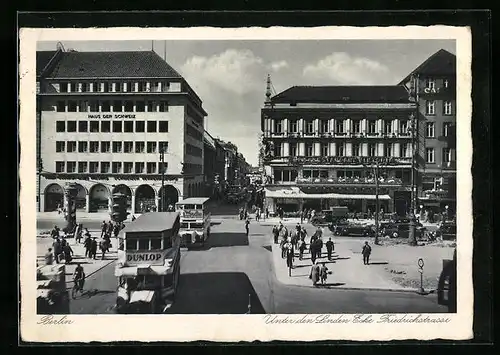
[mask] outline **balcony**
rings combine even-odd
[[[324,184],[333,185],[331,184],[340,185],[375,185],[375,180],[372,176],[371,178],[365,177],[364,178],[358,177],[322,178],[298,178],[294,181],[299,185],[308,184]],[[382,186],[388,185],[389,186],[397,186],[406,185],[409,183],[404,183],[402,179],[398,178],[379,178],[379,185]]]
[[[297,156],[293,157],[288,157],[288,163],[292,165],[341,165],[371,165],[375,164],[384,165],[406,165],[411,164],[411,158],[407,157],[369,157],[361,156],[363,157],[355,156],[318,156],[310,157]],[[272,159],[277,159],[280,157],[275,157]]]

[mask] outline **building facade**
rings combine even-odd
[[[52,66],[44,72],[37,95],[40,115],[38,134],[40,141],[38,152],[43,169],[39,172],[40,184],[39,195],[40,211],[52,211],[63,204],[63,194],[66,183],[76,183],[78,189],[77,208],[89,212],[110,210],[112,193],[119,192],[126,194],[129,200],[129,212],[140,213],[150,210],[158,210],[183,198],[203,195],[204,183],[203,175],[204,121],[207,114],[202,107],[202,102],[183,77],[154,52],[89,52],[63,51]]]
[[[279,205],[286,213],[312,208],[317,211],[336,205],[346,205],[353,212],[375,212],[377,189],[380,209],[386,212],[395,212],[402,215],[408,213],[411,205],[411,189],[413,180],[412,165],[412,156],[414,149],[413,129],[415,122],[416,103],[411,101],[408,91],[402,86],[356,86],[292,87],[271,98],[269,78],[264,107],[261,111],[261,128],[263,133],[266,206],[272,214]]]
[[[417,162],[419,191],[418,192],[418,203],[421,208],[441,213],[446,211],[448,205],[448,212],[454,215],[456,208],[456,74],[456,56],[444,50],[439,50],[408,75],[400,84],[405,85],[416,98],[418,106],[418,147]]]
[[[222,180],[224,175],[225,165],[225,151],[218,141],[211,136],[206,130],[204,136],[204,171],[206,187],[205,196],[217,199],[223,198],[223,187]]]

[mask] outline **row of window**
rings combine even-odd
[[[78,151],[78,153],[123,153],[148,153],[167,152],[168,148],[168,142],[164,141],[157,142],[153,141],[148,142],[140,141],[132,142],[134,141],[112,141],[114,142],[106,141],[56,141],[56,152],[60,153],[62,152],[73,153]],[[135,143],[135,149],[133,148]]]
[[[162,163],[154,162],[111,162],[96,162],[56,161],[56,173],[100,173],[107,174],[105,173],[122,174],[145,174],[143,173],[152,174],[156,174],[161,173]],[[168,164],[165,162],[163,164],[164,174],[167,170]]]
[[[151,133],[167,133],[169,128],[168,121],[153,121],[147,120],[149,121],[56,121],[56,132],[80,132],[103,133],[123,133],[121,132],[130,133],[142,133],[146,132]]]
[[[445,163],[451,163],[452,161],[452,150],[449,148],[442,148],[442,153],[441,151],[442,157],[442,162]],[[426,148],[426,163],[435,163],[435,148]]]
[[[192,126],[188,124],[186,124],[186,134],[196,139],[197,140],[202,140],[203,138],[203,137],[202,133]]]
[[[425,105],[426,109],[426,115],[436,115],[436,104],[437,100],[427,100]],[[442,114],[445,115],[453,115],[453,109],[452,102],[450,101],[444,101],[443,103],[442,110]]]
[[[274,120],[274,133],[284,133],[285,127],[289,133],[299,133],[299,119],[294,119],[290,120],[287,127],[284,119]],[[334,129],[336,133],[346,133],[347,129],[348,121],[343,119],[336,119]],[[350,131],[353,133],[361,133],[362,131],[362,120],[350,120]],[[394,132],[394,120],[383,120],[383,125],[382,129],[384,134],[390,134]],[[377,121],[371,120],[366,122],[368,127],[363,127],[363,131],[367,128],[368,134],[373,134],[378,132],[377,125]],[[313,119],[304,120],[304,132],[307,134],[311,134],[315,131]],[[329,120],[319,120],[319,133],[326,133],[330,132],[329,124]],[[399,133],[407,133],[409,128],[409,124],[408,120],[399,120]]]
[[[435,90],[436,88],[436,79],[431,77],[429,77],[425,79],[425,87],[426,89]],[[448,88],[450,84],[448,79],[444,78],[443,80],[442,78],[442,87],[444,88]]]
[[[334,171],[334,175],[330,174],[327,169],[302,169],[302,176],[304,179],[313,178],[320,178],[324,179],[336,177],[337,178],[353,178],[357,177],[361,179],[373,177],[373,173],[366,171],[340,170]],[[291,182],[295,181],[298,176],[298,170],[288,169],[274,168],[273,173],[274,181]],[[403,180],[403,182],[409,182],[410,178],[410,172],[406,171],[396,170],[394,173],[394,178]],[[379,176],[389,175],[379,172]]]
[[[170,87],[170,83],[165,81],[140,81],[136,82],[132,81],[126,82],[107,82],[67,82],[51,83],[52,87],[58,92],[63,93],[82,92],[98,92],[102,93],[117,92],[168,92]]]
[[[335,156],[347,156],[346,143],[339,143],[335,145]],[[394,144],[390,143],[391,144],[384,144],[384,150],[383,155],[387,157],[396,157],[395,153]],[[398,157],[407,157],[411,147],[411,143],[404,143],[400,145],[400,149]],[[313,143],[305,143],[305,148],[304,155],[310,157],[315,156],[315,147]],[[329,143],[320,143],[320,156],[330,156],[331,151]],[[289,143],[289,156],[299,156],[298,143]],[[361,151],[361,144],[352,144],[351,153],[349,156],[362,156]],[[368,144],[367,156],[373,157],[377,156],[377,144]],[[279,157],[283,156],[283,146],[277,145],[274,150],[274,156]]]
[[[202,157],[203,155],[203,150],[190,144],[186,144],[186,154],[189,155],[198,157]]]
[[[168,112],[168,101],[136,100],[58,100],[54,107],[54,111],[59,112],[138,112]]]
[[[435,126],[436,126],[435,122],[427,122],[425,128],[425,132],[426,138],[435,138]],[[442,136],[447,137],[451,135],[452,123],[450,122],[443,122],[442,125]]]

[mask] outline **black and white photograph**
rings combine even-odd
[[[30,292],[30,309],[37,325],[75,326],[80,316],[105,316],[106,326],[116,327],[129,317],[153,317],[155,324],[183,319],[197,322],[194,341],[214,334],[203,335],[197,316],[240,316],[264,328],[289,323],[311,323],[320,327],[376,327],[432,326],[450,329],[446,323],[458,316],[462,299],[465,316],[471,313],[472,282],[470,277],[472,248],[470,222],[471,214],[468,185],[470,102],[457,100],[460,89],[470,101],[470,83],[461,79],[459,62],[470,62],[470,43],[460,46],[458,36],[413,36],[400,29],[399,37],[370,34],[321,38],[273,38],[272,28],[265,37],[232,40],[230,31],[220,38],[174,38],[171,33],[117,37],[76,30],[40,32],[25,47],[29,48],[28,89],[19,99],[30,104],[20,118],[27,127],[20,142],[30,150],[27,172],[20,178],[30,180],[30,191],[24,191],[32,221],[21,220],[34,234],[21,236],[23,292]],[[101,317],[85,317],[86,327]],[[459,278],[467,292],[460,297]]]

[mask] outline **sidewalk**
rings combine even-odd
[[[100,250],[97,251],[96,259],[94,260],[85,257],[85,249],[82,243],[78,243],[72,238],[68,238],[68,241],[74,253],[73,258],[70,264],[66,264],[66,280],[68,289],[72,287],[72,276],[78,263],[82,264],[87,279],[103,268],[113,262],[117,259],[117,238],[111,238],[112,247],[108,253],[106,253],[104,259],[101,259],[102,255]],[[44,265],[44,255],[48,249],[52,247],[53,239],[50,237],[37,237],[37,261],[40,265]],[[99,237],[99,233],[90,231],[93,236]]]
[[[353,250],[351,243],[346,243],[335,238],[335,250],[332,256],[332,261],[328,261],[326,257],[326,249],[324,246],[322,257],[317,259],[320,263],[325,261],[325,264],[332,273],[328,275],[327,283],[318,287],[323,288],[356,289],[368,290],[409,291],[415,292],[416,289],[403,287],[390,280],[385,274],[384,266],[388,262],[376,258],[370,261],[371,265],[364,265],[362,259],[361,252],[362,242],[358,241],[359,247],[359,252]],[[295,258],[294,267],[291,271],[291,276],[289,276],[286,264],[286,260],[281,258],[281,250],[278,244],[273,244],[272,249],[273,259],[276,276],[279,282],[289,285],[313,287],[312,282],[309,278],[311,266],[310,254],[309,250],[305,251],[303,260],[299,261],[298,256]],[[324,241],[328,240],[328,236],[323,236]],[[306,238],[306,242],[309,242],[309,238]]]

